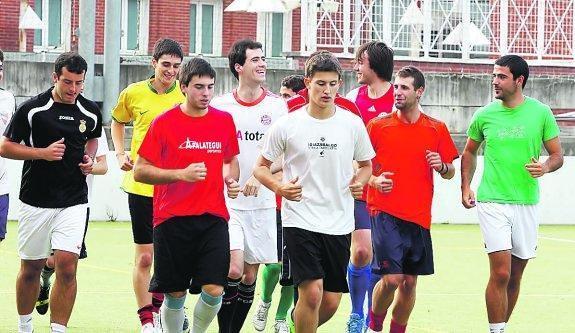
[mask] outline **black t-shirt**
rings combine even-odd
[[[86,142],[91,139],[100,137],[102,129],[101,112],[96,104],[79,95],[75,104],[66,104],[55,102],[52,97],[52,88],[28,100],[20,105],[9,124],[4,134],[10,141],[24,144],[31,147],[44,148],[64,137],[65,150],[62,160],[57,161],[35,160],[24,160],[20,193],[20,200],[25,203],[36,207],[49,208],[62,208],[87,203],[87,187],[85,178],[78,165],[83,159]]]

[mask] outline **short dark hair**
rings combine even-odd
[[[355,57],[355,62],[361,61],[362,56],[365,52],[369,61],[370,68],[374,71],[379,78],[388,82],[392,80],[393,70],[394,63],[393,65],[394,51],[383,42],[379,41],[372,41],[363,44],[358,48]]]
[[[2,50],[0,48],[0,61],[3,62],[4,62],[4,54]]]
[[[202,77],[203,76],[207,76],[214,79],[216,78],[216,73],[214,69],[207,61],[203,59],[198,57],[194,57],[184,64],[180,70],[179,75],[179,81],[181,85],[187,86],[192,80],[194,76]]]
[[[236,79],[239,79],[239,75],[235,68],[236,63],[242,66],[245,64],[246,58],[246,49],[263,49],[262,44],[256,41],[249,39],[243,39],[235,42],[232,46],[228,54],[229,66],[232,73]]]
[[[305,78],[311,78],[316,72],[336,72],[341,80],[342,74],[342,69],[340,64],[337,58],[333,56],[332,52],[326,51],[319,51],[312,54],[308,59],[305,64]]]
[[[305,87],[304,79],[303,75],[290,75],[285,77],[284,77],[281,82],[281,86],[288,88],[297,93],[299,91],[304,89]]]
[[[410,77],[414,79],[413,83],[414,87],[415,91],[416,90],[422,87],[424,88],[425,86],[425,79],[423,73],[417,68],[413,66],[405,66],[398,71],[396,75],[399,77],[404,78]]]
[[[58,77],[62,74],[63,68],[65,68],[70,72],[77,74],[85,74],[87,71],[87,64],[84,58],[75,52],[66,52],[59,55],[55,62],[54,68],[54,72],[56,73]]]
[[[158,60],[161,56],[166,55],[172,55],[183,59],[183,52],[180,44],[176,41],[172,39],[166,38],[162,38],[155,42],[153,53],[153,59]]]
[[[508,67],[513,76],[514,80],[518,78],[519,76],[523,76],[524,78],[522,85],[522,88],[524,88],[526,84],[527,80],[529,76],[529,67],[526,61],[521,57],[517,55],[505,55],[496,60],[495,65],[504,67]]]

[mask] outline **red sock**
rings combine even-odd
[[[391,320],[390,329],[390,333],[405,333],[407,324],[406,325],[402,325],[398,323],[393,320]]]
[[[143,326],[148,323],[152,323],[153,325],[153,308],[152,304],[148,304],[137,311],[142,326]]]
[[[382,315],[378,315],[374,314],[372,310],[370,308],[369,315],[369,328],[374,331],[378,332],[382,331],[383,327],[383,322],[386,315],[385,311]]]
[[[163,302],[164,298],[164,294],[162,293],[152,293],[152,304],[153,308],[152,311],[156,313],[158,313],[161,306]]]

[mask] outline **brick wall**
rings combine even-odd
[[[170,38],[179,41],[185,54],[189,52],[189,7],[190,1],[174,0],[150,0],[149,17],[149,33],[148,52],[152,53],[155,42],[161,38]]]
[[[19,47],[19,28],[18,30],[20,11],[20,1],[16,0],[0,0],[0,48],[4,51],[18,51]],[[34,34],[34,30],[26,30],[27,42],[27,51],[29,52],[33,50]],[[33,8],[34,0],[28,0],[29,3]]]
[[[253,13],[235,12],[223,12],[223,19],[222,42],[222,55],[226,56],[234,42],[240,39],[247,38],[256,39],[257,27],[257,14]],[[224,9],[234,0],[223,0],[223,9]]]

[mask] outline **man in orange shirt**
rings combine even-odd
[[[367,129],[376,154],[373,164],[373,175],[370,180],[367,200],[368,208],[372,214],[372,234],[375,256],[382,277],[373,290],[373,303],[369,313],[370,319],[368,332],[381,332],[383,320],[398,290],[392,315],[390,333],[404,333],[415,302],[417,276],[433,274],[433,257],[430,231],[433,190],[433,171],[437,172],[443,179],[451,179],[455,172],[452,162],[459,156],[445,124],[422,113],[419,102],[425,88],[425,80],[423,75],[416,67],[408,66],[403,68],[397,73],[394,84],[395,111],[391,113],[372,120],[368,125]]]

